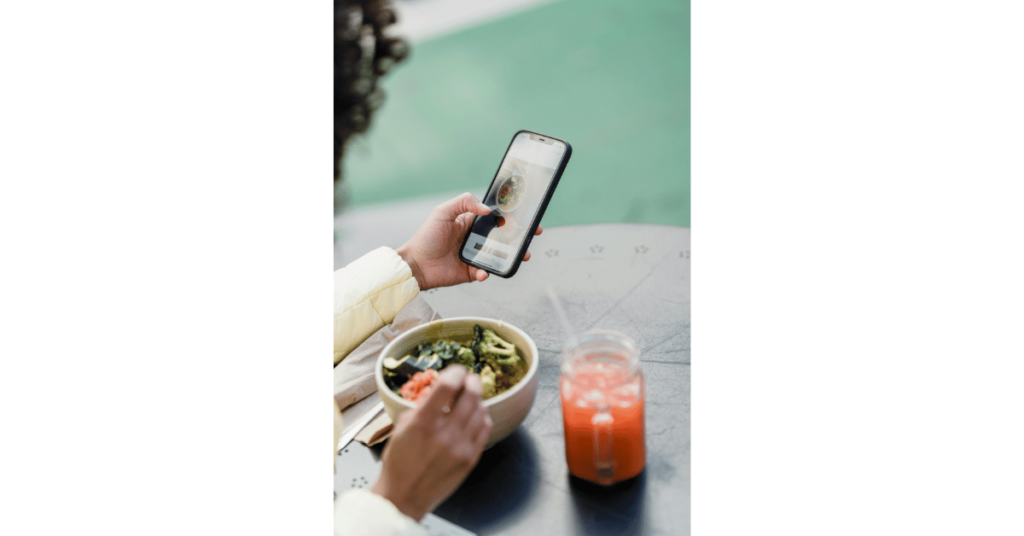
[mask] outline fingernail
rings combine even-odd
[[[479,205],[482,210],[486,210],[489,211],[492,209],[486,205],[482,203],[479,204]]]

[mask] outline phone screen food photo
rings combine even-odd
[[[465,261],[497,274],[507,276],[512,268],[518,263],[525,242],[535,228],[534,223],[540,216],[567,157],[568,146],[565,142],[532,132],[520,131],[513,140],[482,202],[493,210],[489,215],[476,217],[460,254]]]

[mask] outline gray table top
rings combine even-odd
[[[540,355],[539,382],[535,405],[517,432],[485,453],[463,485],[433,513],[483,536],[495,534],[690,534],[690,229],[640,224],[596,224],[547,229],[531,243],[532,257],[511,280],[493,276],[486,282],[426,291],[425,298],[445,318],[470,315],[497,318],[522,328],[536,341]],[[565,337],[544,290],[549,283],[555,287],[576,330],[613,329],[631,336],[638,344],[646,386],[646,439],[648,448],[646,469],[639,477],[606,490],[568,476],[558,386],[561,350]],[[368,486],[379,473],[379,449],[351,443],[338,460],[335,490]]]

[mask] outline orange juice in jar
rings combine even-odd
[[[644,469],[646,457],[644,426],[644,381],[635,344],[629,337],[613,331],[591,331],[570,342],[566,349],[560,380],[567,464],[571,474],[597,484],[610,485],[636,476]]]

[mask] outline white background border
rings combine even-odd
[[[1021,182],[1024,115],[1019,2],[698,2],[693,9],[693,534],[1020,534],[1022,522],[1022,323]],[[0,534],[330,534],[329,365],[331,342],[331,11],[328,5],[183,2],[172,5],[131,2],[4,3],[0,11],[0,51],[5,83],[0,110],[0,296],[4,454]]]
[[[693,3],[693,212],[692,530],[694,535],[781,534],[792,535],[1023,534],[1024,410],[1024,286],[1023,211],[1024,91],[1022,8],[1019,2],[982,1],[965,4],[899,1],[835,2],[787,1]]]
[[[0,402],[3,441],[0,534],[206,535],[324,535],[332,533],[331,369],[332,327],[332,6],[326,3],[185,2],[172,3],[112,2],[4,3],[0,10],[0,51],[5,93],[0,104],[0,307],[2,311]]]

